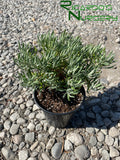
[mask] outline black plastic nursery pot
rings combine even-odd
[[[83,100],[82,100],[80,105],[79,106],[79,107],[74,110],[70,112],[62,113],[54,113],[46,110],[41,106],[37,97],[37,90],[34,91],[34,98],[35,102],[39,108],[43,111],[46,117],[47,122],[52,126],[54,126],[56,128],[62,128],[66,127],[74,113],[78,110],[79,110],[81,105],[85,99],[85,90],[83,86],[81,89],[81,92],[83,96]]]

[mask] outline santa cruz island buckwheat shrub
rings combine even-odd
[[[38,37],[38,42],[40,49],[30,45],[20,44],[19,47],[19,51],[18,56],[15,60],[17,64],[21,70],[20,77],[24,86],[35,88],[37,88],[41,91],[46,89],[53,90],[56,92],[62,92],[63,97],[67,96],[67,99],[74,98],[79,92],[82,85],[87,84],[88,90],[93,88],[100,89],[101,85],[99,79],[102,67],[106,67],[108,68],[113,67],[112,63],[114,62],[114,58],[112,52],[106,55],[105,49],[100,46],[88,45],[83,45],[81,41],[80,37],[74,37],[65,31],[58,36],[56,36],[53,31],[52,33],[49,32]]]

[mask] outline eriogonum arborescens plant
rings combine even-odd
[[[19,75],[22,81],[23,85],[28,87],[37,88],[41,91],[47,89],[61,92],[63,93],[63,97],[67,96],[68,101],[69,100],[79,93],[81,86],[86,84],[88,89],[101,89],[101,85],[99,80],[102,68],[105,67],[109,68],[113,66],[114,61],[114,57],[112,53],[106,54],[105,48],[103,48],[99,45],[96,46],[91,44],[87,45],[83,45],[80,37],[74,37],[70,34],[65,31],[58,36],[55,35],[53,31],[52,33],[49,32],[38,37],[38,41],[39,49],[36,47],[31,45],[19,44],[19,51],[18,56],[15,60],[21,71]]]

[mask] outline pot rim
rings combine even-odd
[[[34,97],[34,100],[38,107],[40,108],[45,112],[52,115],[65,115],[70,114],[75,112],[79,109],[81,105],[84,101],[86,96],[85,94],[85,90],[84,87],[82,87],[83,91],[81,92],[83,96],[83,99],[80,104],[76,109],[69,112],[61,113],[55,113],[47,110],[42,107],[38,102],[37,95],[36,97],[37,91],[37,89],[34,90],[34,95],[33,93]]]

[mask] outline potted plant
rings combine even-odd
[[[95,46],[91,44],[83,45],[80,37],[74,37],[70,34],[65,31],[58,36],[55,35],[53,31],[52,33],[49,32],[38,37],[38,46],[36,47],[31,45],[19,44],[19,50],[18,57],[14,60],[19,67],[21,71],[19,75],[23,85],[34,89],[34,97],[35,101],[40,108],[45,112],[46,118],[50,124],[56,127],[65,127],[73,113],[78,110],[85,97],[85,91],[83,86],[87,84],[87,89],[101,89],[101,85],[99,80],[102,67],[114,67],[110,65],[114,62],[114,57],[112,52],[106,55],[105,49],[100,46]]]

